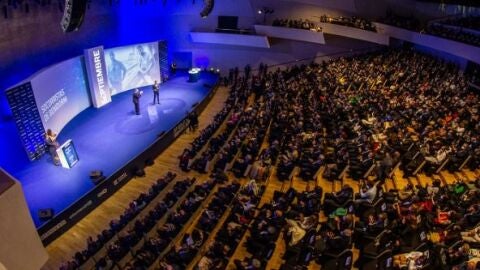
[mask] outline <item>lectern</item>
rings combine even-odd
[[[77,164],[79,160],[73,141],[69,139],[56,150],[62,167],[70,169],[71,168]]]
[[[189,81],[187,82],[197,82],[199,78],[199,76],[201,69],[199,68],[193,68],[188,71],[189,75]]]

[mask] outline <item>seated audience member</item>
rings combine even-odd
[[[461,235],[462,239],[466,242],[471,243],[480,243],[480,227],[478,227],[476,228],[466,232],[462,232]]]

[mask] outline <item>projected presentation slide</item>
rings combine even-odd
[[[45,130],[50,129],[58,134],[68,122],[78,114],[87,108],[91,106],[90,100],[81,57],[76,57],[49,67],[32,76],[30,81],[31,83],[35,99]]]
[[[112,96],[121,92],[143,86],[152,85],[156,79],[161,83],[158,50],[158,42],[139,44],[115,48],[105,50],[105,58],[109,84]]]

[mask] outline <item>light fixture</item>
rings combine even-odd
[[[63,16],[61,22],[61,26],[64,32],[70,32],[80,29],[78,28],[82,25],[86,10],[87,4],[87,0],[66,0],[65,3]]]
[[[268,14],[272,14],[274,13],[274,9],[267,7],[262,7],[262,8],[258,10],[258,14],[263,14],[264,16],[264,25],[266,22],[266,18]]]
[[[274,13],[274,10],[271,8],[267,7],[263,7],[257,12],[260,14],[270,14]]]

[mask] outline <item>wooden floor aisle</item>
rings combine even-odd
[[[182,153],[185,147],[189,146],[198,133],[212,121],[214,116],[223,108],[224,103],[228,96],[228,89],[224,87],[220,87],[209,104],[199,117],[199,128],[194,132],[187,132],[182,135],[157,158],[154,165],[145,169],[146,177],[133,179],[84,218],[60,237],[47,246],[47,251],[50,257],[47,263],[42,269],[49,270],[57,270],[63,261],[69,260],[78,251],[83,250],[86,246],[86,239],[90,236],[94,237],[109,226],[110,221],[119,217],[127,206],[133,200],[142,192],[146,192],[157,179],[163,176],[169,171],[173,172],[177,174],[176,181],[182,180],[187,176],[191,177],[204,178],[209,177],[206,175],[201,175],[193,171],[188,173],[181,171],[178,166],[178,158]]]
[[[228,90],[221,87],[205,110],[200,116],[200,127],[196,132],[186,133],[182,135],[156,159],[154,165],[146,169],[147,176],[143,178],[137,178],[133,179],[63,235],[49,245],[47,250],[51,258],[43,269],[58,269],[62,261],[69,260],[76,252],[84,249],[86,245],[86,239],[90,236],[95,236],[104,229],[108,227],[110,220],[118,218],[130,202],[142,192],[146,192],[156,179],[165,175],[168,170],[177,173],[176,181],[181,180],[188,176],[195,177],[200,180],[204,180],[209,176],[205,174],[199,174],[193,171],[186,173],[180,170],[178,166],[178,157],[186,146],[187,148],[201,130],[208,125],[216,113],[221,110],[228,94]],[[267,181],[267,187],[259,207],[273,199],[274,190],[286,190],[291,186],[300,192],[305,190],[309,184],[312,188],[316,185],[320,185],[325,193],[339,190],[343,184],[348,184],[358,191],[358,182],[346,177],[341,181],[330,182],[322,178],[320,173],[317,181],[306,182],[295,176],[291,183],[280,182],[275,175],[275,168],[273,168],[271,175]],[[443,183],[451,183],[458,179],[465,180],[471,180],[480,176],[479,172],[464,171],[459,173],[451,174],[443,171],[440,175],[433,177],[428,177],[422,174],[408,179],[403,179],[403,173],[397,169],[394,174],[394,178],[386,181],[386,189],[397,188],[401,189],[409,183],[423,185],[430,184],[434,178],[440,179]],[[283,262],[281,258],[285,251],[285,244],[280,235],[278,239],[275,251],[267,266],[267,269],[279,269]],[[234,269],[233,260],[251,256],[242,245],[249,233],[246,233],[234,254],[227,269]],[[320,266],[312,262],[308,268],[319,270]],[[321,213],[319,221],[326,221],[325,217]],[[358,255],[358,251],[354,251],[354,260]],[[187,229],[194,223],[184,225]],[[194,263],[188,267],[193,270]],[[248,179],[239,179],[244,183]],[[227,174],[233,179],[233,174]],[[198,261],[200,255],[193,261]],[[192,217],[191,222],[197,219]]]

